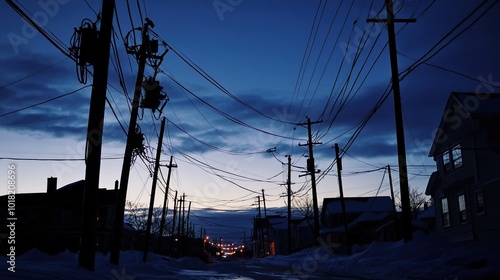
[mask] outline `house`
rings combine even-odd
[[[391,198],[387,196],[379,197],[348,197],[344,198],[345,204],[346,218],[348,234],[348,241],[350,245],[357,244],[367,244],[377,240],[376,231],[380,223],[388,219],[393,219],[394,215],[394,211],[393,202]],[[323,206],[321,214],[321,221],[323,228],[320,233],[322,238],[330,243],[335,245],[346,247],[345,230],[342,207],[340,198],[325,198],[323,201]]]
[[[288,220],[286,216],[276,215],[269,215],[263,218],[254,218],[254,232],[253,236],[254,244],[254,256],[263,257],[269,255],[284,255],[289,253],[288,246]],[[290,243],[291,247],[291,253],[314,245],[314,239],[312,229],[312,222],[310,218],[302,218],[300,219],[291,219],[290,230],[291,239]]]
[[[432,196],[434,202],[436,214],[436,232],[454,242],[461,242],[473,245],[486,246],[500,252],[500,202],[500,137],[500,95],[496,94],[461,93],[453,92],[449,97],[429,154],[436,162],[437,170],[431,174],[426,190],[426,194]]]
[[[57,178],[47,178],[47,193],[16,193],[16,254],[21,254],[33,248],[52,254],[67,250],[75,252],[79,250],[80,242],[82,219],[83,195],[85,182],[81,180],[67,185],[57,189]],[[103,252],[108,251],[113,229],[116,190],[99,189],[98,193],[97,250]],[[3,253],[7,248],[7,211],[1,211],[0,216],[2,223],[0,230],[0,249]],[[0,202],[7,206],[7,196],[0,196]]]

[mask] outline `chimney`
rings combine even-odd
[[[57,189],[57,177],[49,177],[51,178],[47,178],[47,193],[50,194],[56,191]]]
[[[117,179],[115,182],[114,190],[117,191],[119,187],[119,182]]]

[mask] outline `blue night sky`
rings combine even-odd
[[[294,202],[311,196],[309,177],[299,177],[306,164],[307,148],[298,145],[307,143],[307,128],[296,124],[305,122],[307,116],[322,123],[313,125],[313,140],[323,144],[315,146],[314,155],[319,173],[318,198],[339,196],[333,146],[336,142],[346,153],[343,160],[344,192],[346,196],[389,195],[389,185],[384,166],[391,164],[395,186],[399,188],[393,100],[391,94],[370,118],[357,137],[353,137],[361,123],[385,93],[390,81],[390,68],[386,29],[382,23],[366,24],[366,18],[385,18],[384,1],[284,1],[217,0],[145,1],[116,1],[117,13],[114,19],[116,52],[112,50],[107,96],[117,116],[107,103],[104,128],[100,188],[111,188],[120,176],[126,137],[119,122],[127,129],[130,116],[127,95],[132,98],[137,68],[135,59],[126,53],[122,37],[133,28],[141,27],[146,16],[155,23],[154,32],[173,49],[166,54],[157,77],[170,99],[162,113],[167,119],[161,162],[167,164],[171,154],[178,167],[172,173],[170,198],[175,190],[185,194],[195,209],[234,210],[256,211],[255,198],[264,188],[268,207],[285,207],[286,155],[292,155]],[[78,82],[74,61],[67,57],[43,36],[32,29],[6,2],[2,0],[0,23],[0,97],[1,165],[16,164],[18,172],[18,192],[45,192],[47,177],[58,177],[58,187],[85,178],[85,163],[74,159],[83,159],[91,89],[92,77],[85,86]],[[398,18],[416,18],[416,23],[396,23],[399,70],[402,76],[401,86],[410,187],[424,191],[430,174],[435,170],[434,161],[427,156],[449,95],[453,91],[492,93],[499,90],[500,70],[498,19],[500,7],[492,1],[407,1],[395,3]],[[101,0],[72,0],[30,1],[15,1],[31,17],[67,52],[73,32],[86,17],[94,22],[101,7]],[[145,203],[149,201],[152,164],[146,164],[138,158],[132,168],[127,200]],[[141,110],[138,122],[147,140],[147,154],[151,159],[156,153],[160,119],[149,110]],[[194,70],[186,61],[205,72],[226,90],[220,90]],[[22,109],[74,91],[76,92],[29,109]],[[157,193],[155,206],[161,204],[163,192]],[[146,76],[152,76],[155,70],[146,66]],[[120,68],[127,93],[120,85]],[[430,58],[408,71],[411,64]],[[6,172],[1,172],[0,180],[6,181]],[[166,179],[167,169],[163,167],[162,173]],[[64,159],[60,161],[47,161],[43,159]],[[265,152],[275,147],[275,153]]]

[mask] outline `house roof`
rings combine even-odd
[[[392,212],[393,208],[392,199],[388,196],[381,196],[377,197],[348,197],[344,198],[346,211],[348,213],[375,212]],[[325,198],[323,204],[323,209],[330,213],[342,213],[340,198]]]
[[[287,229],[288,225],[288,222],[286,217],[270,217],[272,218],[268,218],[269,222],[273,227],[275,229]]]
[[[434,171],[431,175],[428,182],[425,192],[426,195],[432,195],[440,183],[440,178],[439,173],[438,171]]]
[[[434,157],[438,149],[438,145],[443,142],[440,138],[443,136],[442,133],[445,129],[447,125],[455,125],[457,121],[452,115],[455,114],[461,118],[466,118],[470,117],[474,119],[495,116],[500,116],[500,94],[481,93],[463,92],[452,92],[449,97],[443,112],[439,126],[434,137],[433,143],[429,152],[429,157]]]

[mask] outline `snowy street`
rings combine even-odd
[[[25,254],[16,258],[15,272],[8,271],[7,256],[1,256],[0,260],[4,265],[0,271],[0,279],[80,279],[97,280],[104,279],[111,280],[168,279],[280,279],[452,279],[456,280],[467,279],[500,279],[500,254],[483,248],[453,245],[437,235],[426,235],[421,233],[415,235],[411,242],[373,243],[363,248],[357,248],[352,256],[338,255],[322,247],[306,249],[287,256],[269,256],[265,258],[237,259],[231,260],[214,258],[212,263],[207,264],[195,257],[186,257],[177,259],[149,253],[148,261],[144,264],[141,251],[127,251],[121,253],[119,266],[109,264],[108,256],[96,254],[95,271],[91,272],[78,266],[78,254],[67,251],[54,256],[49,256],[36,250],[32,250]]]
[[[300,267],[292,268],[256,259],[214,260],[214,263],[207,264],[196,258],[172,259],[151,255],[147,263],[142,262],[142,252],[134,251],[123,253],[122,264],[118,267],[109,264],[104,256],[96,255],[96,271],[93,273],[78,267],[76,254],[67,252],[51,257],[37,251],[32,251],[20,257],[15,274],[5,269],[0,272],[0,279],[90,279],[95,280],[99,279],[128,280],[153,279],[239,279],[243,280],[276,279],[359,279],[359,277],[354,278],[335,276],[331,273],[323,272],[315,267]]]

